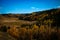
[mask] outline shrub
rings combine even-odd
[[[5,26],[1,26],[0,31],[5,32],[7,32],[7,27]]]

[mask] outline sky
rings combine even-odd
[[[0,0],[0,13],[29,13],[39,11],[47,10],[60,7],[60,0]]]

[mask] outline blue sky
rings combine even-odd
[[[46,10],[54,8],[60,7],[60,0],[0,0],[0,13],[29,13],[37,11]]]

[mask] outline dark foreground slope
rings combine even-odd
[[[12,36],[5,32],[0,32],[0,40],[16,40],[16,39],[12,37]]]

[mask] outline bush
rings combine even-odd
[[[7,27],[5,26],[1,26],[0,31],[5,32],[7,32]]]

